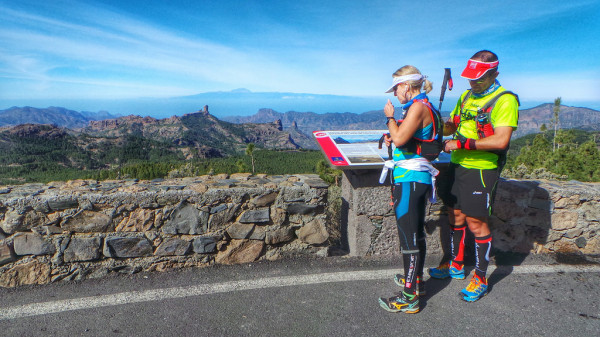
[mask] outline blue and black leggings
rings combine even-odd
[[[395,184],[393,192],[394,208],[399,237],[401,251],[403,255],[405,278],[405,293],[414,294],[416,290],[416,279],[418,275],[422,277],[426,251],[426,246],[424,225],[425,221],[425,212],[427,200],[427,195],[431,188],[431,184],[426,184],[415,182],[404,182]]]

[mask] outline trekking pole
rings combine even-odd
[[[445,92],[448,84],[448,89],[450,92],[453,88],[453,81],[451,75],[451,69],[449,68],[445,68],[445,72],[444,77],[442,84],[440,97],[439,102],[439,106],[438,111],[442,112],[441,111],[442,102],[444,101]]]

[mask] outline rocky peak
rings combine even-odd
[[[22,137],[37,137],[49,139],[54,139],[63,137],[68,134],[64,129],[60,128],[55,125],[45,124],[22,124],[8,129],[8,133],[15,136]]]

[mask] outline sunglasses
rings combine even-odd
[[[494,76],[495,76],[496,72],[494,71],[490,71],[478,79],[474,80],[469,80],[469,81],[474,83],[481,84],[485,82],[490,78]]]

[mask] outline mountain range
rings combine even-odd
[[[280,113],[270,109],[261,109],[253,116],[236,116],[226,117],[222,119],[235,123],[263,123],[281,119],[283,128],[296,128],[306,134],[310,134],[316,130],[374,130],[385,129],[385,120],[383,110],[365,112],[361,114],[347,113],[332,113],[318,114],[310,112],[298,112],[292,111]],[[581,107],[575,107],[560,105],[559,128],[570,129],[580,129],[590,131],[600,130],[600,111]],[[553,116],[554,104],[547,103],[528,109],[520,109],[519,114],[519,123],[517,131],[513,135],[514,139],[529,134],[539,132],[544,123],[547,128],[551,128],[551,120]],[[442,112],[443,116],[447,117],[450,112]]]
[[[248,143],[254,143],[259,147],[270,149],[317,149],[311,134],[316,130],[378,130],[385,129],[385,121],[382,110],[360,113],[323,113],[287,111],[283,114],[272,109],[260,109],[256,114],[249,116],[225,117],[220,119],[209,113],[207,105],[201,110],[193,113],[161,119],[131,115],[117,118],[106,112],[97,113],[79,112],[58,107],[42,109],[30,107],[14,107],[0,111],[0,143],[2,134],[21,135],[26,136],[37,131],[33,124],[51,124],[53,128],[62,130],[44,131],[44,135],[69,135],[76,138],[78,146],[85,148],[102,142],[117,143],[130,136],[137,137],[167,144],[187,158],[195,158],[218,157],[242,151]],[[600,130],[600,111],[580,107],[560,106],[560,128],[574,128],[586,130]],[[543,104],[533,108],[520,110],[519,127],[513,137],[519,137],[539,131],[544,123],[548,129],[552,127],[550,121],[553,116],[553,104]],[[28,127],[16,127],[20,124],[28,124]]]
[[[7,126],[30,123],[39,124],[53,124],[68,128],[76,128],[85,127],[91,120],[98,120],[114,118],[117,117],[105,111],[97,112],[91,112],[83,111],[79,112],[60,107],[50,107],[43,109],[36,108],[25,106],[27,107],[13,107],[4,110],[0,110],[0,126]]]
[[[208,106],[202,110],[188,114],[162,119],[129,115],[117,118],[89,121],[85,127],[77,128],[68,128],[62,125],[77,125],[76,118],[66,118],[76,115],[71,113],[61,118],[52,118],[59,109],[36,109],[27,107],[20,110],[12,108],[14,120],[29,113],[43,116],[42,120],[52,123],[30,123],[0,127],[0,167],[19,167],[33,163],[49,163],[71,168],[88,169],[104,168],[117,162],[136,161],[155,161],[162,162],[171,160],[214,158],[243,153],[249,143],[254,143],[259,148],[282,150],[295,150],[310,146],[313,139],[292,128],[284,131],[280,122],[236,124],[220,120],[208,112]]]

